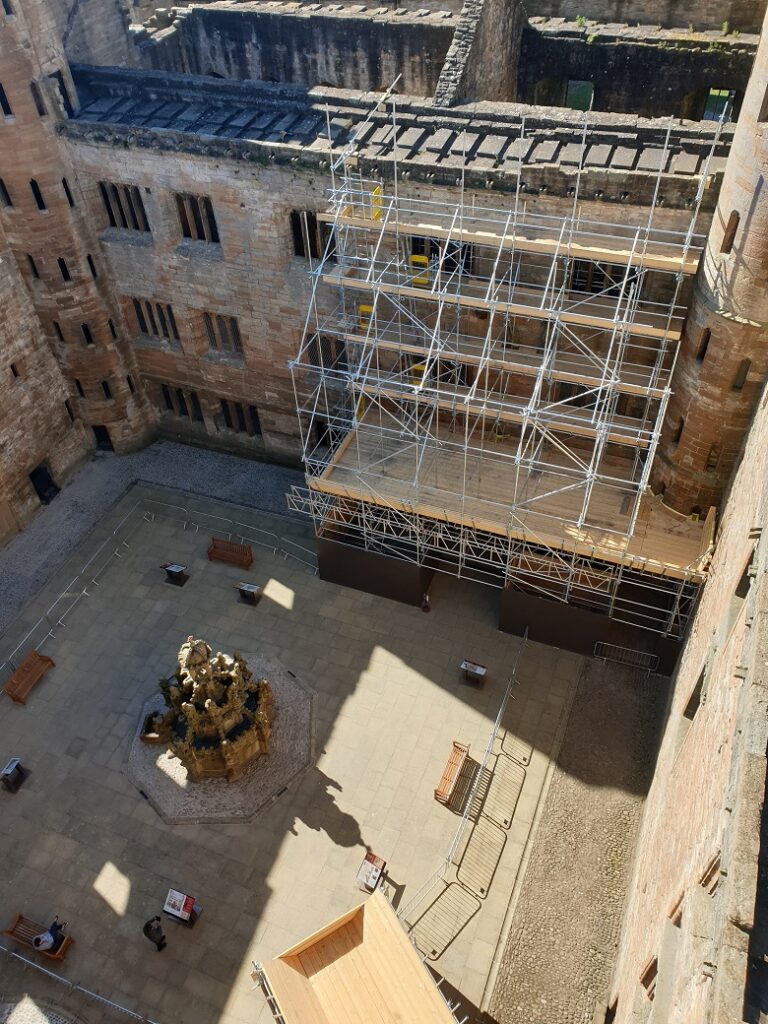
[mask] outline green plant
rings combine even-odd
[[[593,44],[597,37],[597,35],[595,34],[590,34],[586,39],[586,43],[589,44]]]
[[[583,28],[587,23],[586,17],[582,15],[578,15],[575,20],[576,24],[579,28]]]
[[[740,30],[736,29],[733,29],[731,34],[735,40],[736,39],[739,38],[740,34]]]
[[[722,33],[724,36],[729,34],[730,28],[728,19],[722,22]]]
[[[694,30],[693,25],[694,24],[690,23],[688,25],[688,30],[689,34],[693,34]]]

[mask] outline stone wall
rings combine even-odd
[[[765,954],[764,921],[755,919],[765,901],[757,886],[761,810],[764,798],[766,742],[768,738],[768,533],[768,400],[764,391],[741,463],[726,502],[711,571],[674,682],[674,690],[655,776],[647,802],[610,1000],[618,1000],[614,1024],[638,1024],[642,1021],[708,1020],[719,1023],[758,1019],[743,1005],[749,955],[757,946],[757,963]],[[649,1000],[640,979],[654,956],[659,959],[654,1000]],[[692,695],[701,686],[698,702]]]
[[[727,20],[730,31],[759,32],[766,9],[766,0],[676,0],[525,0],[529,16],[561,17],[572,21],[579,17],[607,23],[654,25],[665,27],[685,27],[691,24],[694,29],[720,29]]]
[[[28,474],[43,463],[56,484],[61,486],[71,472],[88,454],[90,446],[81,423],[70,417],[65,404],[68,394],[66,384],[51,352],[13,257],[0,245],[0,418],[0,543],[25,526],[29,518],[41,505]]]
[[[254,79],[310,86],[323,84],[358,90],[384,90],[400,75],[399,92],[426,96],[432,94],[453,35],[457,18],[446,13],[356,9],[287,5],[285,10],[258,2],[234,6],[194,6],[177,11],[172,24],[157,31],[133,33],[138,57],[145,67],[239,79]]]
[[[649,117],[668,115],[684,118],[701,119],[710,88],[734,90],[737,94],[735,115],[747,85],[757,46],[756,36],[723,37],[715,41],[703,35],[621,26],[577,25],[540,20],[531,24],[523,33],[518,78],[518,100],[529,103],[564,105],[568,80],[589,81],[594,87],[593,110],[634,113]]]
[[[521,36],[527,19],[523,0],[468,0],[465,4],[435,92],[435,105],[448,106],[461,101],[484,100],[508,102],[517,100],[517,83]]]

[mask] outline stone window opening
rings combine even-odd
[[[107,401],[113,400],[113,396],[109,382],[106,380],[102,380],[101,383],[102,390]]]
[[[57,85],[67,117],[72,118],[74,110],[65,82],[64,77],[61,70],[57,70],[49,76]]]
[[[0,201],[2,201],[3,206],[7,208],[12,208],[13,204],[11,196],[7,187],[3,179],[0,177]]]
[[[104,181],[100,181],[99,188],[102,200],[109,221],[109,225],[114,228],[151,233],[151,229],[149,223],[140,190],[137,186],[128,184],[117,184]]]
[[[745,359],[740,362],[732,384],[732,390],[741,391],[745,385],[751,365],[751,359]]]
[[[75,208],[75,202],[72,194],[66,177],[63,177],[61,183],[70,208]]]
[[[315,333],[310,340],[306,350],[308,359],[312,366],[336,369],[343,371],[348,370],[348,362],[345,341],[332,335]]]
[[[89,268],[92,278],[97,280],[98,276],[93,258],[91,254],[87,254],[86,258]]]
[[[711,330],[708,328],[704,328],[701,333],[699,340],[699,345],[696,356],[696,360],[698,363],[702,363],[706,356],[711,337]]]
[[[710,472],[716,471],[719,463],[720,455],[720,445],[716,443],[713,443],[710,448],[705,465],[705,471]]]
[[[676,735],[674,759],[676,760],[678,756],[696,715],[701,705],[706,702],[705,684],[707,671],[706,663],[702,668],[681,715]]]
[[[9,118],[13,116],[13,112],[2,84],[0,82],[0,109],[5,117]]]
[[[317,220],[316,212],[292,210],[290,214],[290,223],[293,242],[294,255],[303,258],[320,259],[327,254],[327,258],[331,263],[336,261],[336,241],[332,227]]]
[[[683,894],[682,892],[673,905],[669,913],[669,919],[675,928],[680,929],[682,924],[684,892]]]
[[[6,16],[12,16],[14,13],[13,7],[10,0],[2,0],[2,4],[3,10]]]
[[[768,121],[768,88],[766,88],[762,101],[758,117],[758,122],[763,122]]]
[[[700,879],[699,884],[710,896],[714,896],[719,886],[722,875],[721,866],[721,854],[719,850],[707,865]]]
[[[80,380],[75,377],[74,382],[78,395],[82,398],[86,398],[85,393]]]
[[[88,324],[83,322],[81,325],[81,331],[84,339],[87,346],[94,346],[95,342],[92,333]]]
[[[732,211],[729,217],[725,230],[720,250],[721,254],[728,254],[732,252],[735,239],[736,232],[738,228],[740,220],[740,215],[738,211]]]
[[[616,998],[607,1006],[603,1024],[614,1024],[618,1008],[618,998]]]
[[[624,271],[622,266],[577,259],[573,261],[570,277],[570,289],[574,291],[589,293],[594,295],[601,294],[614,297],[620,294]]]
[[[134,298],[132,301],[138,327],[139,333],[147,337],[151,337],[161,341],[165,341],[173,348],[177,349],[181,348],[178,328],[171,305],[147,300],[139,300]]]
[[[41,191],[38,182],[34,179],[30,179],[30,187],[37,206],[39,211],[45,211],[47,208]]]
[[[64,342],[65,340],[60,324],[55,319],[52,323],[55,332],[59,341]]]
[[[197,196],[185,193],[176,193],[175,197],[179,219],[183,236],[188,239],[218,244],[220,240],[217,224],[210,198],[205,196]]]
[[[21,377],[21,374],[18,365],[14,363],[10,363],[10,370],[13,378],[17,379]]]
[[[677,426],[673,435],[672,440],[672,445],[677,445],[681,440],[683,433],[685,425],[685,419],[681,416],[678,421]]]
[[[655,996],[657,978],[658,976],[658,959],[654,956],[648,962],[641,973],[640,982],[647,1000],[652,1002]]]
[[[210,313],[206,311],[203,316],[210,351],[215,352],[242,355],[243,350],[241,337],[237,318],[229,316]]]
[[[243,403],[221,398],[220,403],[221,414],[226,428],[237,433],[242,433],[252,436],[259,436],[262,431],[258,413],[254,405],[248,405],[248,418]]]
[[[30,270],[34,279],[39,279],[40,277],[39,271],[35,260],[31,254],[27,254],[27,259]]]
[[[117,338],[117,331],[113,320],[110,318],[108,321],[108,327],[110,331],[111,336],[115,339]]]
[[[66,262],[63,258],[57,258],[57,263],[61,274],[62,280],[66,283],[71,282],[72,278],[68,266]]]
[[[135,386],[133,381],[131,375],[126,375],[126,382],[128,386],[130,393],[133,394],[135,393]]]
[[[71,403],[69,399],[65,399],[64,404],[69,418],[73,423],[75,420],[75,415],[73,411]]]
[[[37,113],[41,117],[47,116],[48,112],[44,102],[42,94],[38,84],[33,80],[30,84],[30,90]]]
[[[175,408],[171,396],[170,390],[168,386],[164,384],[161,384],[161,391],[166,409],[175,414]]]
[[[197,393],[193,391],[194,392],[190,392],[190,398],[192,409],[192,417],[193,421],[204,423],[204,418],[200,402]]]
[[[185,418],[189,418],[189,412],[184,393],[182,389],[178,388],[176,390],[176,398],[178,413],[181,416]]]

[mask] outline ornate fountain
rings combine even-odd
[[[265,679],[254,680],[245,660],[236,651],[232,657],[218,652],[215,656],[205,641],[190,636],[179,650],[177,669],[171,677],[160,681],[160,686],[168,711],[148,715],[142,734],[143,741],[166,744],[170,754],[179,758],[186,769],[188,780],[196,782],[224,777],[229,781],[239,780],[248,765],[268,751],[273,713],[273,698],[270,683]]]

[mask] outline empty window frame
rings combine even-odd
[[[704,328],[700,335],[698,348],[696,356],[696,361],[700,363],[703,362],[706,356],[711,337],[711,330],[708,328]]]
[[[242,342],[237,319],[233,317],[204,312],[203,317],[210,350],[216,352],[236,354],[242,354]]]
[[[721,254],[728,254],[732,251],[735,239],[736,232],[738,228],[740,220],[740,215],[738,211],[732,211],[727,222],[720,250]]]
[[[13,117],[13,112],[2,84],[0,84],[0,109],[5,117]]]
[[[706,891],[710,896],[714,896],[719,886],[721,875],[721,855],[719,851],[710,861],[706,867],[700,879],[699,883]]]
[[[85,393],[81,383],[79,379],[75,378],[74,383],[78,394],[81,398],[85,398]]]
[[[625,268],[619,265],[596,263],[589,260],[573,260],[570,288],[575,291],[597,294],[604,293],[609,296],[619,296],[621,287],[625,272]]]
[[[113,183],[100,181],[99,188],[103,204],[111,227],[142,232],[151,232],[140,189],[134,185]]]
[[[715,443],[710,447],[705,465],[705,471],[710,472],[716,472],[719,463],[721,450],[719,444]]]
[[[98,276],[93,258],[91,254],[87,254],[86,258],[91,275],[95,280]]]
[[[29,254],[27,254],[27,259],[29,267],[33,277],[38,280],[40,277],[39,271],[35,259]]]
[[[35,179],[31,179],[29,185],[39,211],[45,211],[47,208],[41,191],[38,183]]]
[[[70,97],[65,83],[63,74],[59,69],[48,76],[56,83],[58,88],[67,117],[72,117],[74,112]]]
[[[10,366],[10,370],[13,377],[17,379],[21,376],[20,371],[17,365],[11,362]]]
[[[220,406],[223,419],[227,429],[240,433],[256,436],[261,434],[261,426],[258,414],[255,406],[249,404],[246,416],[246,409],[242,403],[232,400],[220,399]]]
[[[740,363],[732,384],[732,390],[741,391],[745,385],[751,365],[751,360],[747,359],[743,359]]]
[[[192,410],[192,420],[198,422],[204,422],[203,414],[199,398],[196,392],[190,392],[190,399]]]
[[[183,389],[177,388],[175,393],[176,399],[176,403],[178,415],[184,418],[190,418],[189,411]]]
[[[654,956],[647,964],[641,973],[640,982],[644,990],[645,995],[649,1001],[654,1001],[656,985],[658,974],[658,959]]]
[[[167,341],[172,348],[180,348],[180,338],[174,314],[171,305],[147,300],[134,299],[132,301],[139,332],[146,336]]]
[[[75,208],[75,204],[73,196],[71,192],[69,184],[65,176],[62,180],[62,186],[69,205],[71,208]]]
[[[64,343],[64,337],[63,332],[59,323],[54,320],[52,324],[58,340]]]
[[[95,343],[92,333],[88,324],[83,322],[81,325],[81,332],[85,341],[86,345],[93,346]]]
[[[676,428],[672,437],[672,444],[679,444],[682,437],[685,425],[685,421],[683,417],[680,417],[677,424]]]
[[[736,96],[735,90],[721,89],[717,89],[711,88],[708,93],[704,109],[701,120],[720,121],[726,122],[730,120],[733,109]]]
[[[2,5],[5,15],[10,16],[14,14],[13,6],[9,0],[2,0]]]
[[[160,384],[161,392],[166,409],[171,412],[175,412],[175,408],[172,399],[170,390],[168,386],[164,384]]]
[[[72,278],[66,262],[63,258],[57,258],[57,263],[63,282],[71,282]]]
[[[110,318],[108,321],[108,327],[110,331],[111,336],[116,339],[117,337],[117,331],[113,320]]]
[[[135,393],[135,386],[131,375],[126,375],[126,382],[128,386],[129,390],[131,394]]]
[[[69,399],[65,399],[64,404],[69,417],[72,422],[76,421],[75,420],[75,416]]]
[[[178,214],[183,236],[190,239],[215,243],[220,241],[217,225],[210,198],[203,196],[197,196],[185,193],[175,193]]]
[[[102,380],[101,383],[102,390],[106,399],[111,401],[113,398],[111,388],[107,380]]]
[[[699,708],[705,701],[704,687],[706,672],[706,665],[700,673],[683,711],[683,717],[690,722],[692,722]]]
[[[30,90],[36,110],[39,116],[43,117],[47,116],[48,112],[44,102],[40,88],[36,82],[32,81],[30,84]]]
[[[307,356],[309,361],[313,366],[346,371],[348,366],[346,347],[344,341],[331,335],[321,334],[314,334],[307,347]]]
[[[293,242],[294,255],[304,258],[318,259],[327,253],[329,261],[335,261],[336,255],[336,242],[332,227],[324,223],[319,222],[315,213],[311,211],[301,211],[293,210],[290,214],[290,223]]]
[[[0,177],[0,201],[4,207],[12,208],[13,204],[11,196],[4,181]]]

